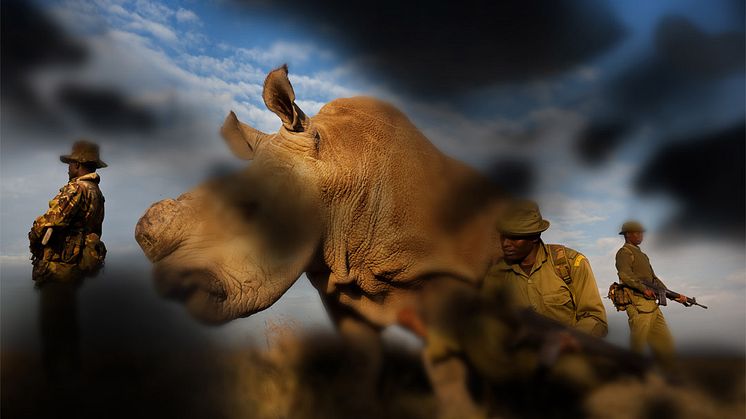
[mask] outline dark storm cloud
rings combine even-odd
[[[624,31],[606,3],[592,0],[500,1],[493,2],[470,0],[454,3],[446,1],[404,2],[397,0],[383,0],[365,8],[361,3],[339,0],[324,0],[317,2],[282,0],[271,2],[234,0],[250,11],[262,11],[267,9],[296,19],[309,29],[323,28],[318,35],[331,34],[331,39],[344,44],[360,58],[364,65],[397,86],[419,95],[446,97],[467,90],[500,83],[521,82],[553,75],[572,68],[609,49],[621,39]]]
[[[524,160],[512,160],[503,159],[494,162],[492,166],[485,174],[506,193],[510,195],[521,196],[527,196],[534,192],[534,188],[536,185],[536,168],[530,161]]]
[[[135,104],[118,91],[111,88],[100,88],[74,84],[65,84],[58,89],[57,97],[62,105],[76,113],[86,125],[101,130],[120,130],[147,131],[153,129],[156,125],[157,121],[155,116],[149,108]]]
[[[102,87],[64,81],[54,89],[55,97],[44,97],[34,78],[39,72],[61,68],[76,69],[84,68],[90,57],[90,51],[85,43],[66,32],[64,28],[30,1],[5,1],[1,3],[0,65],[2,89],[3,119],[4,125],[11,125],[28,130],[87,130],[91,128],[106,132],[116,130],[146,131],[156,126],[155,110],[133,103],[125,93],[114,87]],[[68,120],[68,116],[73,116],[73,121]],[[76,127],[80,122],[84,127]]]
[[[677,200],[680,206],[678,213],[670,221],[668,226],[670,232],[704,232],[744,240],[746,205],[746,172],[744,158],[745,154],[746,124],[743,123],[725,130],[679,141],[673,141],[669,144],[660,148],[646,164],[636,180],[636,188],[643,193],[667,193]]]
[[[705,33],[683,17],[670,16],[662,20],[656,36],[656,46],[666,64],[673,68],[680,68],[683,74],[693,77],[708,79],[727,76],[735,72],[743,72],[744,68],[743,52],[745,44],[743,34],[738,32],[728,32],[717,34],[709,34]]]
[[[670,16],[661,20],[656,31],[655,40],[655,56],[646,57],[616,80],[611,87],[612,99],[622,112],[636,114],[655,112],[662,104],[676,100],[686,101],[698,94],[707,83],[734,74],[742,74],[744,70],[744,49],[746,45],[742,32],[728,32],[711,35],[703,32],[686,19],[681,17]]]
[[[680,210],[668,221],[667,230],[672,233],[705,233],[744,239],[744,125],[728,128],[698,127],[699,136],[689,138],[666,138],[666,129],[686,122],[686,118],[706,112],[708,104],[718,103],[716,83],[729,77],[743,77],[746,45],[743,31],[706,33],[683,17],[667,16],[660,21],[655,32],[653,53],[644,56],[610,83],[604,92],[604,99],[610,103],[608,108],[593,116],[590,123],[577,140],[576,149],[587,163],[601,164],[620,146],[643,127],[653,127],[653,154],[644,167],[636,182],[637,191],[664,193],[676,200]]]
[[[620,119],[611,119],[607,120],[594,121],[581,132],[577,142],[577,146],[580,156],[584,162],[592,164],[605,161],[611,151],[624,141],[624,137],[630,130],[630,125],[628,121]]]
[[[32,113],[40,111],[42,107],[30,80],[36,70],[56,66],[75,66],[85,62],[88,52],[85,46],[72,38],[55,22],[35,7],[31,1],[18,1],[3,1],[0,5],[0,82],[2,86],[2,99],[4,105],[11,104],[21,108],[23,112]]]
[[[744,50],[746,46],[743,31],[733,31],[713,34],[705,33],[684,17],[668,16],[659,21],[654,37],[654,49],[651,54],[645,55],[615,78],[603,92],[604,101],[609,106],[601,112],[578,139],[576,145],[579,153],[587,162],[594,163],[602,162],[640,126],[650,121],[660,124],[689,112],[698,113],[702,105],[713,96],[713,83],[726,77],[742,75],[745,68]]]

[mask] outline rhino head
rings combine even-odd
[[[175,199],[167,199],[153,204],[140,219],[135,230],[135,238],[154,266],[156,289],[164,296],[182,301],[193,316],[208,323],[221,323],[265,309],[276,301],[301,275],[313,258],[321,240],[322,222],[318,205],[318,193],[314,155],[317,147],[317,135],[311,122],[294,102],[295,96],[287,75],[287,66],[271,71],[265,82],[263,94],[265,105],[282,119],[282,126],[276,134],[265,134],[239,121],[232,111],[225,120],[221,133],[236,157],[254,161],[243,171],[207,182]]]

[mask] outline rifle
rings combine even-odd
[[[640,355],[607,342],[601,338],[595,337],[582,331],[566,326],[554,320],[539,314],[530,309],[523,309],[516,312],[519,328],[516,338],[520,345],[532,344],[543,348],[540,360],[542,364],[547,363],[551,364],[559,354],[560,348],[544,347],[547,343],[546,339],[554,333],[561,333],[569,336],[578,344],[581,352],[587,357],[593,357],[606,359],[621,367],[623,371],[635,375],[642,376],[652,367],[649,360]]]
[[[657,303],[661,306],[667,306],[667,299],[678,300],[681,294],[675,292],[670,290],[665,287],[660,287],[655,285],[655,284],[644,281],[642,281],[643,285],[650,289],[654,292]],[[681,303],[686,307],[690,307],[696,305],[706,309],[709,307],[698,303],[694,297],[687,297],[686,303]]]

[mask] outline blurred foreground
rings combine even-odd
[[[40,354],[5,351],[2,355],[2,418],[29,417],[124,418],[141,417],[220,418],[348,418],[352,417],[429,418],[436,416],[436,404],[417,354],[412,350],[390,345],[386,348],[383,369],[378,383],[365,383],[356,373],[361,356],[334,335],[317,333],[298,337],[291,328],[281,324],[270,328],[267,334],[267,351],[255,348],[169,351],[106,351],[83,353],[80,374],[73,373],[56,385],[44,377]],[[743,418],[746,413],[745,362],[743,358],[709,357],[682,358],[684,384],[673,388],[654,375],[641,382],[629,378],[608,383],[590,392],[577,391],[571,384],[548,377],[508,380],[500,383],[487,383],[475,378],[472,389],[489,407],[491,416],[523,418],[574,417],[603,418]]]

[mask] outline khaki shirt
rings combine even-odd
[[[491,267],[483,283],[482,292],[489,295],[498,292],[499,287],[508,286],[517,307],[529,307],[540,314],[593,335],[601,337],[607,334],[607,323],[606,314],[592,270],[586,257],[573,249],[566,248],[566,254],[571,270],[571,281],[568,286],[557,274],[547,245],[542,242],[536,256],[536,262],[527,275],[518,264],[509,265],[504,259]]]
[[[646,287],[643,285],[642,281],[654,284],[659,287],[665,287],[661,280],[656,276],[650,263],[648,256],[642,252],[639,246],[629,243],[625,243],[623,247],[619,249],[616,255],[616,267],[620,281],[625,285],[637,291],[631,294],[631,298],[638,311],[645,312],[651,312],[658,306],[656,301],[645,298],[642,294]]]

